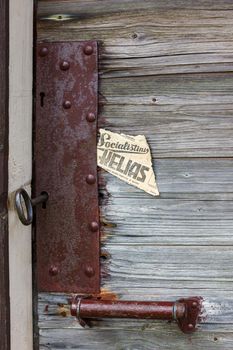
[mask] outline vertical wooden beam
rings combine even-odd
[[[9,293],[9,270],[8,237],[8,224],[7,207],[8,185],[8,98],[9,74],[8,70],[9,62],[9,4],[8,0],[0,0],[0,85],[1,89],[0,96],[0,350],[10,350],[10,316]]]
[[[33,37],[33,0],[9,0],[9,53],[9,125],[9,156],[8,167],[9,171],[8,190],[8,208],[9,242],[10,300],[11,311],[10,315],[11,321],[10,327],[11,333],[11,350],[33,350],[33,344],[32,291],[32,270],[31,247],[31,226],[26,226],[22,225],[17,216],[14,204],[15,191],[22,186],[30,193],[31,183],[32,153],[32,79]]]

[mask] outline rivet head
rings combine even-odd
[[[98,231],[99,227],[99,225],[96,221],[92,221],[89,226],[90,226],[90,230],[93,232],[94,232]]]
[[[93,277],[95,274],[95,273],[94,269],[90,266],[86,266],[85,270],[85,274],[89,277]]]
[[[71,107],[71,102],[69,100],[65,100],[63,103],[63,107],[66,109],[70,109]]]
[[[46,56],[48,53],[48,48],[46,47],[42,47],[39,51],[39,55],[42,57]]]
[[[197,302],[193,302],[192,305],[193,308],[196,308],[198,306]]]
[[[90,45],[86,45],[84,48],[84,53],[87,55],[91,55],[93,52],[93,47]]]
[[[88,122],[94,122],[96,118],[95,114],[91,112],[87,114],[86,118]]]
[[[49,270],[49,274],[53,276],[56,276],[58,273],[58,268],[56,266],[52,265]]]
[[[86,182],[91,185],[92,183],[93,185],[96,181],[96,179],[94,175],[90,174],[89,173],[86,177]]]
[[[70,66],[69,62],[65,61],[62,61],[60,64],[60,69],[64,71],[69,69],[70,67]]]
[[[194,328],[193,324],[189,323],[191,324],[188,324],[188,327],[190,330]]]

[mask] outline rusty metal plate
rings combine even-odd
[[[89,293],[99,293],[100,285],[99,246],[99,222],[97,176],[97,155],[96,146],[98,74],[97,65],[97,42],[93,41],[86,42],[42,43],[37,44],[36,61],[36,92],[34,133],[35,131],[34,158],[34,195],[38,196],[44,191],[48,192],[49,198],[45,208],[41,207],[36,207],[36,256],[37,262],[36,269],[38,290],[43,291]]]

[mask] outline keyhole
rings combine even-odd
[[[42,201],[42,208],[45,209],[46,209],[46,202],[48,201],[44,201],[43,203]],[[41,194],[42,195],[47,195],[48,197],[48,193],[46,191],[42,191]]]
[[[46,93],[42,92],[40,94],[40,104],[42,108],[44,106],[44,102],[45,94]]]

